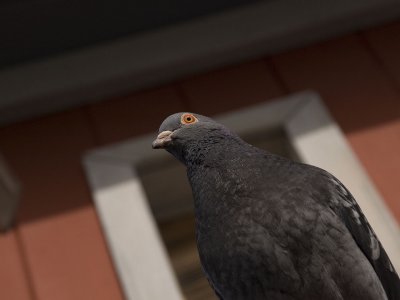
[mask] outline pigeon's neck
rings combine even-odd
[[[222,136],[217,135],[210,138],[196,140],[185,149],[184,154],[184,162],[188,169],[205,168],[213,168],[220,167],[233,159],[238,157],[245,152],[254,151],[256,148],[248,144],[238,137],[234,135],[226,136],[222,135]]]
[[[242,200],[247,198],[253,192],[254,188],[247,184],[255,177],[260,176],[260,169],[259,158],[262,154],[260,150],[250,145],[239,139],[225,139],[223,142],[214,144],[208,148],[201,147],[199,152],[191,153],[190,161],[187,165],[187,173],[193,192],[196,216],[197,221],[205,220],[219,222],[220,213],[230,211],[229,206],[241,207],[247,204]],[[247,168],[252,168],[250,173]]]

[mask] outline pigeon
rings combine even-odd
[[[400,300],[400,280],[387,254],[354,198],[346,187],[330,173],[317,167],[293,161],[257,148],[243,141],[237,134],[208,117],[183,111],[167,117],[160,126],[159,133],[151,147],[164,149],[185,165],[194,200],[195,225],[197,248],[204,273],[218,297],[225,300],[255,299],[286,300],[313,299],[338,300],[356,299],[371,300]]]

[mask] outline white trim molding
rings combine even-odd
[[[149,208],[148,201],[144,192],[138,170],[148,164],[153,168],[157,167],[157,162],[162,162],[169,155],[163,151],[151,151],[151,142],[155,138],[155,134],[94,150],[83,158],[93,197],[115,265],[127,299],[143,300],[148,299],[182,299],[182,295],[156,226],[154,216]],[[400,270],[400,250],[399,227],[359,161],[348,144],[345,137],[324,106],[318,95],[312,92],[304,92],[295,95],[218,116],[216,119],[241,135],[249,134],[279,128],[284,130],[297,155],[303,162],[318,166],[331,172],[345,184],[355,197],[380,239],[397,269]]]

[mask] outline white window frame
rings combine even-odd
[[[167,154],[163,151],[153,151],[150,144],[157,134],[153,134],[91,151],[83,158],[93,198],[120,281],[127,299],[143,300],[148,299],[183,299],[183,297],[156,226],[155,219],[151,212],[139,177],[135,167],[145,160],[156,160]],[[216,119],[241,135],[253,132],[259,132],[273,128],[283,128],[301,161],[326,169],[340,179],[352,192],[380,239],[397,269],[400,270],[400,250],[399,227],[362,165],[348,143],[344,135],[329,113],[316,93],[307,91],[274,101],[265,103],[217,116]]]

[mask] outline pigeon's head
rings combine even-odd
[[[214,145],[221,141],[231,137],[237,138],[237,136],[229,131],[226,127],[220,124],[208,117],[193,113],[186,112],[182,112],[171,115],[164,120],[160,127],[158,137],[152,142],[152,147],[155,149],[165,149],[181,161],[186,164],[190,156],[203,151],[210,150],[211,145]]]

